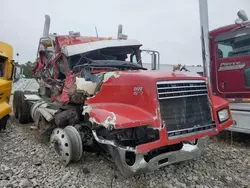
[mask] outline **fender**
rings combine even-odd
[[[232,125],[233,123],[233,121],[231,111],[229,106],[229,102],[226,100],[217,96],[212,95],[211,99],[213,104],[213,115],[216,122],[219,126],[217,126],[218,132],[219,132]],[[225,108],[229,110],[230,118],[229,120],[225,122],[220,124],[218,119],[217,112],[220,110],[225,109]]]
[[[83,115],[88,114],[89,114],[89,121],[90,121],[97,124],[102,125],[107,128],[113,128],[118,129],[136,127],[144,125],[153,125],[154,123],[154,118],[153,118],[155,115],[135,106],[121,103],[93,103],[95,104],[90,104],[86,106],[84,106]]]
[[[0,119],[7,115],[7,114],[11,113],[11,107],[8,103],[4,101],[5,102],[0,102]]]

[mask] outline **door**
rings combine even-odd
[[[215,44],[215,58],[216,78],[216,82],[217,90],[221,93],[226,97],[247,97],[250,93],[250,28],[242,28],[244,29],[239,29],[226,33],[219,35],[215,38],[216,43]]]

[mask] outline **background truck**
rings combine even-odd
[[[205,54],[206,54],[208,67],[207,66],[208,72],[206,75],[211,82],[211,88],[214,95],[224,98],[230,102],[230,106],[234,122],[233,126],[229,126],[228,130],[233,131],[246,133],[250,134],[250,23],[246,14],[243,10],[242,10],[237,13],[238,17],[234,24],[221,27],[208,32],[208,27],[205,27],[205,33],[207,33],[204,39],[208,47],[203,49]]]
[[[9,105],[10,95],[11,95],[12,81],[15,68],[14,67],[13,54],[13,50],[12,46],[4,42],[0,41],[0,131],[6,128],[6,124],[9,117],[9,113],[11,112],[11,106]]]
[[[67,35],[49,34],[50,17],[46,16],[43,36],[39,41],[36,64],[33,70],[33,74],[40,86],[38,93],[28,93],[20,91],[15,91],[13,104],[15,117],[22,123],[28,123],[32,121],[39,131],[50,136],[50,140],[62,163],[66,165],[73,161],[78,161],[82,156],[83,151],[94,152],[104,152],[111,157],[123,176],[127,177],[150,170],[156,169],[172,163],[193,159],[199,156],[204,148],[208,136],[215,135],[232,124],[232,120],[228,102],[222,98],[212,95],[207,78],[178,72],[172,73],[156,70],[150,71],[142,66],[141,49],[142,44],[138,41],[129,39],[122,32],[122,26],[119,26],[117,39],[97,37],[82,37],[79,32],[71,32]],[[152,50],[153,70],[156,66],[157,52]]]

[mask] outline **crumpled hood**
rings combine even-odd
[[[120,70],[119,75],[131,75],[129,76],[134,77],[143,78],[141,77],[152,79],[156,81],[163,80],[197,80],[206,79],[197,73],[193,72],[177,71],[173,72],[163,71],[159,71],[137,70],[135,71],[121,71]]]

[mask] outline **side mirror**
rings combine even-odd
[[[152,53],[151,56],[151,70],[156,70],[157,68],[157,57],[156,53]]]
[[[21,67],[17,62],[13,62],[13,70],[12,68],[13,72],[13,81],[15,82],[19,80],[21,76]]]
[[[151,70],[159,70],[160,68],[160,54],[159,52],[154,50],[150,50],[142,49],[141,52],[146,53],[143,57],[147,54],[151,55]]]
[[[117,38],[121,40],[127,40],[128,36],[122,33],[123,31],[123,27],[120,23],[118,26],[118,33]]]

